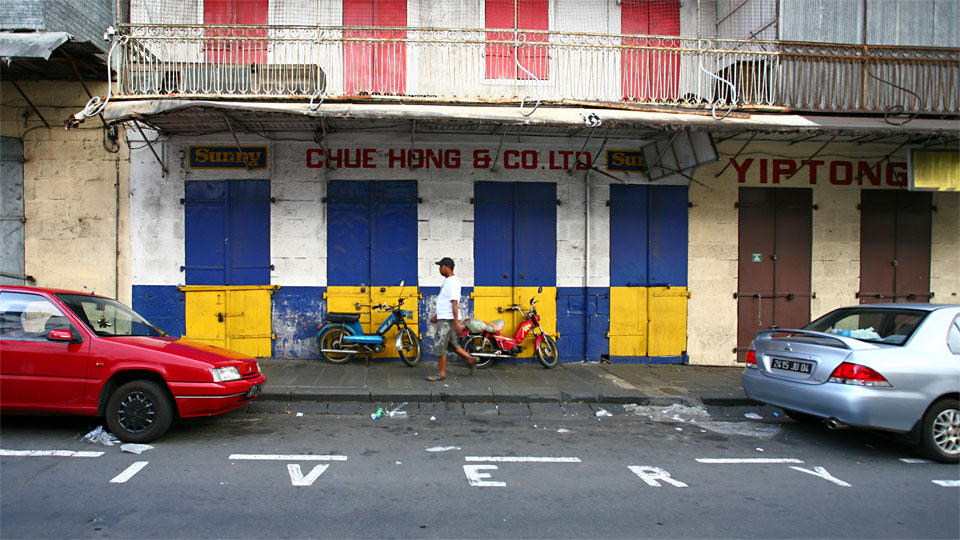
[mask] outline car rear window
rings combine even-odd
[[[864,341],[901,346],[906,343],[928,314],[927,311],[911,309],[853,307],[834,311],[808,324],[804,329],[855,338]]]

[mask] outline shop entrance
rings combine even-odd
[[[648,361],[681,361],[686,353],[688,190],[687,186],[614,185],[610,186],[610,322],[609,334],[611,358],[638,358]]]
[[[519,304],[526,312],[531,298],[537,294],[538,287],[544,287],[536,305],[544,330],[551,335],[556,334],[556,244],[557,210],[556,183],[531,183],[477,182],[475,186],[474,207],[474,241],[475,285],[473,295],[475,316],[488,321],[502,318],[505,322],[505,332],[512,333],[523,317],[514,311],[500,313],[496,308]],[[524,344],[523,357],[533,357],[533,350],[529,341]]]
[[[738,338],[737,349],[738,361],[744,361],[745,353],[757,331],[775,326],[783,328],[800,328],[810,320],[812,237],[812,190],[804,188],[743,188],[739,190],[739,262],[737,299],[738,303]]]
[[[371,306],[382,302],[391,305],[395,304],[401,292],[399,284],[404,281],[403,295],[418,297],[417,263],[418,259],[418,203],[417,182],[413,180],[399,181],[331,181],[327,188],[327,267],[328,285],[325,295],[327,312],[360,313],[362,326],[366,332],[373,332],[390,313],[372,311]],[[413,319],[406,322],[418,333],[417,301],[406,300],[404,307],[412,311]],[[388,349],[375,357],[396,357],[396,351]],[[388,336],[386,342],[391,344],[396,331],[395,327]]]
[[[272,352],[271,291],[276,287],[270,286],[270,185],[268,180],[230,180],[216,181],[188,182],[185,187],[185,285],[179,289],[185,293],[185,337],[257,357],[270,357]]]
[[[904,302],[927,302],[931,298],[930,285],[931,251],[931,225],[932,197],[930,193],[879,190],[864,190],[861,194],[861,269],[860,290],[857,295],[861,303]]]

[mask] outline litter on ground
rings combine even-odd
[[[82,439],[85,442],[107,446],[112,446],[120,443],[120,440],[114,435],[103,428],[103,426],[99,426],[85,435]]]
[[[122,452],[132,453],[138,455],[144,453],[142,452],[155,448],[151,445],[143,444],[127,443],[120,446]]]

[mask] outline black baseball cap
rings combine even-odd
[[[447,266],[451,268],[454,268],[455,264],[453,260],[449,257],[445,257],[438,261],[434,264],[441,266]]]

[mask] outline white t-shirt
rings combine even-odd
[[[436,302],[436,314],[438,320],[453,320],[455,317],[453,312],[452,301],[455,300],[459,303],[461,294],[461,286],[458,278],[454,275],[445,278],[442,284],[441,289]]]

